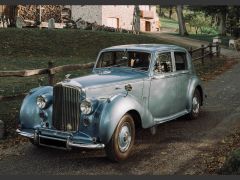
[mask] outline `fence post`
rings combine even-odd
[[[53,62],[51,61],[48,62],[48,66],[49,72],[48,73],[49,81],[49,85],[51,85],[51,87],[54,83],[54,74],[51,74],[50,69],[54,67]]]
[[[0,121],[0,139],[3,139],[4,135],[4,123],[1,119]]]
[[[192,59],[192,52],[193,48],[191,46],[189,49],[189,53],[190,53]]]
[[[220,55],[220,47],[218,42],[216,42],[216,54],[218,58]]]
[[[211,61],[213,56],[212,47],[212,43],[209,43],[209,52],[210,50],[209,54]]]
[[[201,57],[202,63],[203,65],[204,63],[204,45],[201,45],[201,53],[202,59]]]

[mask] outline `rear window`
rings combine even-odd
[[[175,55],[175,59],[176,71],[185,70],[189,69],[188,68],[187,59],[186,53],[184,52],[175,52],[174,55]]]

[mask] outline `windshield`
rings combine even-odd
[[[149,66],[151,57],[151,53],[132,51],[108,51],[106,52],[101,53],[100,57],[96,66],[96,68],[103,68],[110,67],[108,68],[117,67],[125,67],[132,68],[140,70],[148,71]]]

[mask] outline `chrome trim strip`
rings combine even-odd
[[[65,150],[69,150],[67,148],[55,146],[51,145],[39,144],[40,146],[52,148],[56,149]]]
[[[55,146],[47,145],[43,144],[39,144],[42,146],[51,147],[51,148],[64,149],[71,149],[71,147],[83,148],[90,149],[102,149],[106,146],[105,145],[100,143],[98,144],[79,144],[75,143],[69,139],[71,138],[69,136],[67,139],[63,139],[52,137],[47,136],[39,135],[36,133],[32,133],[24,132],[18,129],[16,131],[19,135],[29,138],[34,139],[37,135],[37,138],[42,138],[49,139],[53,140],[66,142],[66,148],[63,147],[63,148]]]
[[[69,141],[68,145],[74,147],[84,148],[91,149],[102,149],[106,146],[103,144],[77,144],[70,141]]]
[[[62,141],[65,142],[67,140],[63,139],[52,137],[41,135],[37,136],[40,138],[41,138],[54,140],[58,141]]]
[[[34,139],[35,135],[34,133],[30,133],[21,131],[18,129],[16,131],[19,135],[29,138]]]

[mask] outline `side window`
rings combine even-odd
[[[175,55],[176,71],[185,70],[189,69],[188,68],[186,53],[184,52],[175,52],[174,55]]]
[[[154,72],[157,73],[166,73],[174,71],[172,69],[172,65],[171,52],[167,52],[165,53],[159,53],[157,56],[156,62],[154,68]]]

